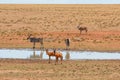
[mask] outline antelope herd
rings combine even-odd
[[[50,64],[51,56],[53,56],[57,59],[56,60],[55,64],[58,63],[59,57],[61,60],[61,65],[62,63],[63,57],[62,53],[58,52],[56,52],[56,50],[50,52],[50,50],[49,52],[47,48],[46,51],[46,53],[49,57],[49,62]],[[44,49],[43,40],[43,38],[30,37],[33,35],[31,34],[30,34],[27,39],[28,40],[29,38],[30,42],[34,43],[33,44],[33,49],[35,49],[35,43],[40,43],[40,49]],[[87,27],[79,26],[77,26],[77,28],[80,32],[81,35],[83,30],[84,31],[87,33],[88,30]],[[67,39],[65,39],[66,48],[68,51],[70,44],[70,39],[68,37]]]

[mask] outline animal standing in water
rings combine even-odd
[[[62,53],[54,51],[53,52],[49,52],[47,48],[46,50],[46,53],[49,57],[49,62],[50,64],[51,56],[57,57],[56,58],[56,60],[55,64],[58,63],[58,60],[60,57],[61,61],[61,65],[62,63],[63,57]]]

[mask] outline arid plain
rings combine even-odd
[[[113,52],[120,51],[120,6],[119,4],[113,5],[97,5],[99,4],[93,5],[44,5],[34,4],[36,5],[28,4],[30,5],[22,4],[0,4],[0,48],[32,48],[32,42],[31,44],[29,40],[27,40],[28,35],[31,34],[35,37],[42,38],[44,39],[44,47],[47,48],[57,48],[64,49],[66,48],[64,40],[69,37],[71,41],[70,48],[72,50],[77,50],[104,51],[109,51]],[[48,60],[40,60],[6,59],[0,59],[0,80],[55,80],[119,80],[120,78],[120,60],[65,60],[64,59],[63,64],[59,64],[55,65],[53,60],[51,64],[48,64]],[[89,29],[88,30],[87,35],[84,31],[80,36],[80,32],[77,28],[78,25],[85,26]],[[36,44],[36,47],[39,48],[39,44]]]
[[[0,7],[0,47],[3,48],[32,48],[32,43],[30,43],[27,39],[28,35],[31,34],[35,37],[40,37],[44,38],[44,44],[45,48],[59,48],[63,49],[65,48],[65,44],[64,40],[65,38],[69,38],[71,39],[71,43],[70,47],[71,49],[84,50],[104,51],[120,51],[120,15],[120,5],[36,5],[16,5],[9,5],[1,4]],[[78,25],[85,26],[89,29],[87,34],[83,32],[80,36],[79,31],[77,28]],[[39,44],[38,43],[37,48],[39,48]]]

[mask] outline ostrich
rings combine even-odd
[[[36,42],[40,42],[41,47],[39,48],[44,48],[43,45],[43,38],[39,38],[31,37],[33,35],[30,34],[27,39],[28,40],[29,38],[30,42],[33,42],[33,49],[35,49],[35,44]]]

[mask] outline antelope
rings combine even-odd
[[[87,33],[88,30],[87,27],[79,26],[77,26],[78,30],[80,30],[80,34],[83,32],[81,31],[85,31]]]
[[[39,48],[43,48],[43,38],[38,38],[32,37],[31,38],[32,34],[30,34],[27,39],[28,40],[29,38],[30,42],[33,42],[33,49],[35,49],[35,44],[36,42],[40,42],[41,47]]]
[[[49,62],[50,64],[51,56],[52,56],[56,57],[56,61],[55,64],[58,63],[58,60],[60,57],[61,61],[61,65],[62,63],[63,57],[62,53],[58,52],[57,53],[55,49],[53,52],[49,52],[47,48],[46,50],[46,53],[49,57]]]
[[[68,37],[66,40],[65,38],[66,49],[69,49],[70,43],[70,39]]]

